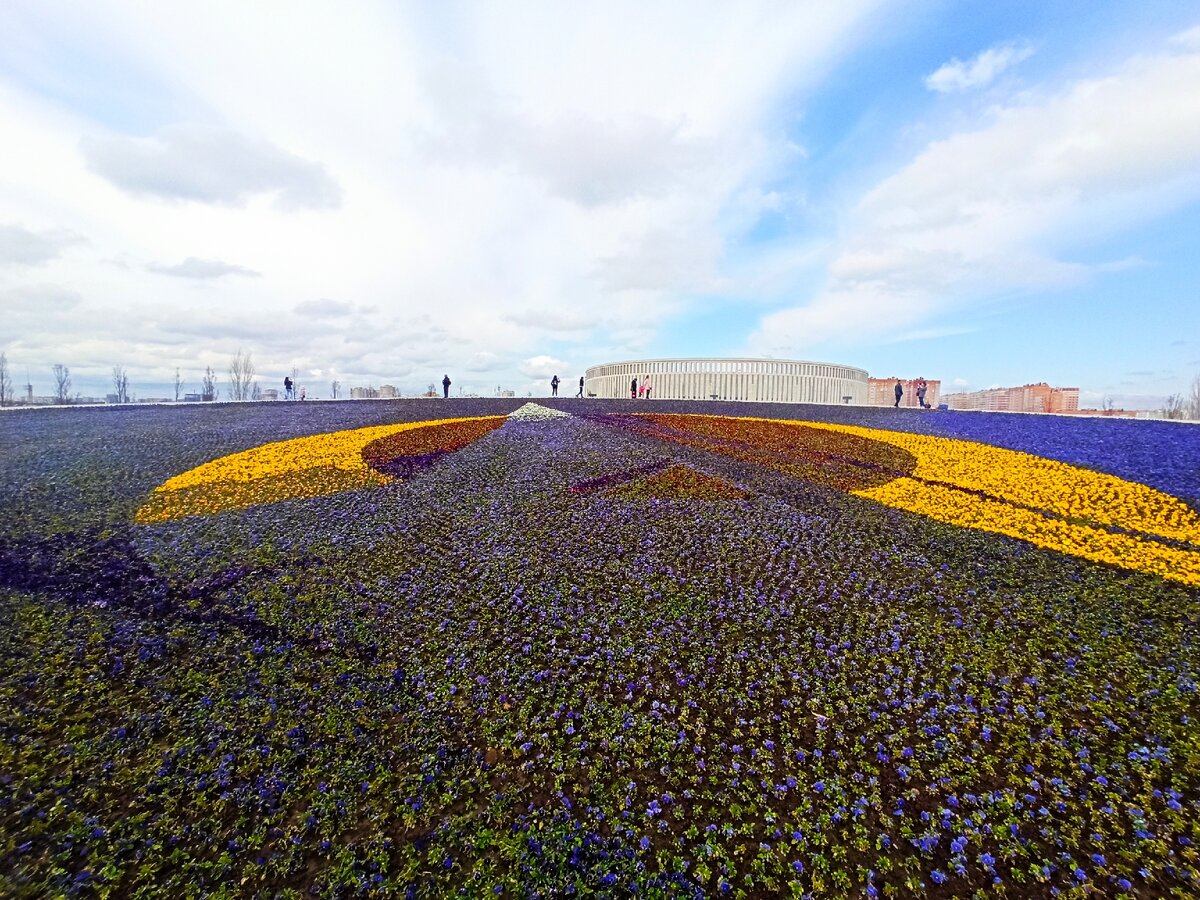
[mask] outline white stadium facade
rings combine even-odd
[[[589,367],[585,374],[585,396],[601,398],[631,398],[631,382],[649,383],[651,399],[674,400],[716,400],[865,405],[868,401],[868,374],[865,370],[843,365],[797,360],[717,358],[682,358],[634,360]]]

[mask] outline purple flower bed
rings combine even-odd
[[[985,420],[996,445],[1030,450],[1039,423],[1024,418],[755,405],[556,401],[574,417],[510,422],[460,449],[391,468],[405,477],[388,485],[138,526],[133,514],[155,486],[210,459],[287,438],[397,421],[510,413],[524,401],[421,401],[134,410],[56,410],[0,416],[0,895],[256,895],[269,896],[933,896],[1189,896],[1200,892],[1199,591],[882,506],[823,482],[654,437],[611,412],[696,412],[831,420],[948,435]],[[1056,420],[1042,427],[1049,447],[1099,462],[1122,425],[1163,437],[1154,470],[1128,468],[1153,449],[1152,437],[1100,468],[1168,489],[1200,443],[1190,430],[1135,423]],[[727,499],[664,495],[664,460],[735,488]],[[648,497],[631,488],[639,478],[660,478]]]

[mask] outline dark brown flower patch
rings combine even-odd
[[[362,451],[363,460],[374,470],[398,478],[406,478],[428,467],[441,458],[470,444],[504,424],[506,419],[498,417],[440,424],[396,433],[370,443]]]
[[[614,487],[609,493],[613,496],[634,499],[687,500],[737,500],[746,496],[746,492],[724,480],[705,474],[685,465],[677,464],[642,478]]]

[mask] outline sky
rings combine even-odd
[[[102,397],[120,365],[135,397],[172,396],[176,368],[191,392],[210,365],[223,386],[235,351],[251,352],[262,387],[278,387],[293,369],[310,397],[386,383],[412,394],[450,375],[454,393],[547,395],[552,374],[573,385],[589,365],[656,357],[741,356],[805,359],[859,366],[874,376],[940,378],[943,392],[1040,382],[1081,388],[1081,404],[1155,408],[1200,374],[1200,6],[1175,0],[952,2],[948,0],[634,3],[147,2],[7,0],[0,7],[0,341],[15,383],[52,394],[54,363],[69,367],[75,392]]]

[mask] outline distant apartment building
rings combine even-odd
[[[952,409],[965,410],[1071,414],[1079,411],[1079,387],[1053,387],[1043,382],[1008,388],[996,388],[973,392],[949,394],[944,397],[944,402]]]
[[[377,393],[378,398],[383,399],[396,399],[400,397],[400,393],[396,387],[392,385],[385,384],[380,386]]]
[[[355,400],[370,399],[377,399],[381,396],[379,390],[373,387],[352,387],[350,393],[350,397]]]
[[[904,408],[918,408],[917,386],[920,379],[902,379],[894,378],[868,378],[868,406],[895,406],[895,385],[899,380],[904,392],[899,405]],[[940,393],[940,380],[925,379],[927,389],[925,401],[928,405],[935,408],[939,405]]]

